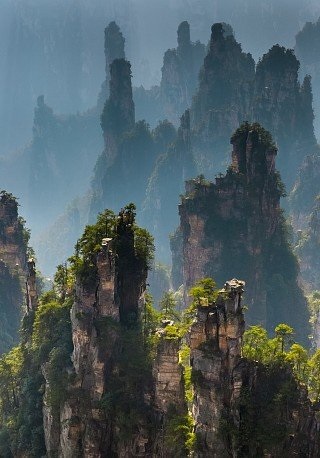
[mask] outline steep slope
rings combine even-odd
[[[289,364],[275,362],[270,366],[240,357],[244,327],[242,299],[244,283],[235,279],[227,282],[222,290],[214,292],[214,298],[195,305],[183,343],[177,325],[167,320],[157,324],[150,315],[146,304],[137,302],[144,290],[146,258],[142,257],[136,264],[137,247],[132,230],[132,215],[128,209],[117,220],[119,224],[115,238],[103,238],[103,230],[95,240],[101,242],[95,253],[88,251],[88,235],[95,236],[92,227],[78,243],[84,268],[78,271],[73,302],[70,290],[63,299],[51,293],[34,310],[34,323],[25,346],[17,347],[7,358],[8,367],[15,369],[18,377],[12,378],[9,371],[7,378],[14,388],[18,406],[10,396],[0,420],[0,450],[4,456],[12,450],[14,456],[55,456],[68,458],[118,456],[212,457],[219,458],[227,453],[238,458],[262,456],[267,453],[276,456],[307,456],[314,458],[319,454],[318,412],[308,399],[305,390],[294,378]],[[109,212],[102,215],[94,230],[105,228],[105,216],[110,223],[114,217]],[[8,391],[2,386],[0,392],[2,401]],[[21,365],[18,369],[12,360],[13,355]],[[94,261],[92,265],[87,264],[88,256]],[[126,284],[121,283],[123,273],[126,277]],[[88,276],[88,270],[94,270],[94,276]],[[45,391],[38,388],[45,383]],[[32,311],[28,317],[32,324]],[[135,256],[132,243],[136,246]]]
[[[20,326],[20,322],[24,312],[25,300],[25,286],[27,275],[27,253],[29,236],[28,232],[25,228],[23,219],[18,216],[18,205],[17,201],[11,194],[1,191],[0,196],[0,318],[1,322],[0,331],[0,353],[7,351],[18,341],[18,331]]]
[[[314,135],[313,122],[312,96],[310,78],[306,76],[301,86],[298,81],[299,62],[291,51],[277,45],[272,47],[268,53],[257,63],[254,94],[252,104],[252,120],[259,122],[267,128],[272,134],[279,147],[279,155],[278,166],[285,183],[290,190],[299,167],[306,155],[316,152],[316,140]]]
[[[190,115],[188,109],[181,118],[181,124],[178,130],[178,135],[176,140],[169,147],[167,152],[159,156],[149,180],[146,192],[146,198],[144,202],[141,218],[145,226],[149,229],[156,239],[157,258],[170,264],[169,236],[174,230],[178,223],[177,207],[179,200],[179,195],[183,192],[185,180],[192,178],[196,172],[196,168],[191,149],[190,138]]]
[[[113,209],[122,206],[128,200],[134,201],[140,209],[144,199],[148,181],[159,154],[165,151],[175,136],[175,131],[172,125],[167,122],[160,123],[155,130],[151,131],[146,121],[139,121],[135,123],[135,109],[132,95],[131,74],[131,66],[129,62],[123,59],[115,59],[111,65],[110,95],[105,104],[101,119],[101,125],[103,132],[105,147],[96,164],[92,181],[93,197],[91,207],[91,214],[94,214],[106,206]]]
[[[288,242],[285,223],[279,203],[284,189],[275,167],[276,148],[269,133],[259,125],[245,123],[235,132],[231,139],[233,147],[232,163],[224,176],[217,177],[215,183],[207,182],[202,179],[198,179],[187,182],[186,193],[179,207],[180,219],[180,228],[175,245],[178,250],[174,258],[176,263],[175,272],[182,272],[183,280],[187,290],[200,278],[210,276],[221,283],[225,277],[236,276],[245,279],[248,284],[246,302],[249,308],[248,323],[262,323],[270,332],[279,321],[291,324],[296,330],[300,340],[305,342],[308,334],[308,314],[305,300],[298,284],[298,266]]]
[[[186,109],[190,107],[192,99],[198,85],[198,74],[205,56],[205,46],[198,41],[193,43],[190,37],[190,26],[187,21],[183,21],[179,26],[177,32],[177,47],[166,51],[163,58],[163,65],[161,71],[161,79],[160,86],[153,86],[150,90],[145,90],[142,86],[138,88],[134,88],[134,98],[136,106],[136,111],[137,119],[147,119],[149,123],[153,126],[161,119],[167,119],[177,126],[181,115]]]
[[[317,21],[305,23],[302,29],[297,33],[295,43],[295,53],[301,64],[301,70],[302,74],[309,74],[312,78],[314,101],[314,107],[316,115],[315,124],[316,137],[319,138],[320,130],[320,123],[319,119],[320,109],[320,99],[319,95],[320,81],[320,71],[319,48],[320,24],[319,18]]]
[[[251,87],[255,76],[254,61],[251,55],[242,52],[241,46],[232,35],[224,35],[223,24],[217,23],[212,26],[209,50],[200,73],[198,91],[193,101],[191,109],[191,118],[194,137],[194,147],[199,170],[203,173],[213,170],[217,172],[221,170],[221,165],[225,159],[230,135],[238,126],[240,122],[249,118],[251,97],[250,99]]]

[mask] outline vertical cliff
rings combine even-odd
[[[104,106],[104,105],[110,94],[110,67],[113,61],[117,59],[125,59],[125,40],[119,26],[112,20],[104,30],[104,44],[105,66],[105,71],[106,79],[102,84],[98,98],[97,106],[100,115],[102,111]]]
[[[288,322],[296,329],[300,339],[305,340],[308,333],[308,316],[305,299],[298,285],[298,266],[287,240],[285,224],[279,204],[283,188],[278,174],[275,170],[275,158],[277,150],[269,133],[257,124],[244,124],[233,135],[231,141],[233,147],[232,162],[225,175],[217,177],[215,183],[208,182],[200,178],[187,182],[186,193],[179,207],[182,241],[183,277],[187,290],[200,278],[210,276],[220,282],[226,277],[237,276],[245,279],[248,283],[246,302],[249,308],[248,323],[261,323],[271,331],[278,322]]]
[[[199,42],[193,43],[190,37],[190,26],[188,22],[184,21],[179,26],[177,32],[177,48],[167,50],[164,56],[162,71],[162,77],[160,87],[160,94],[163,112],[164,117],[177,124],[180,116],[190,105],[194,94],[198,84],[198,74],[205,55],[205,46]]]
[[[194,146],[199,169],[203,173],[209,170],[221,171],[221,164],[225,161],[230,134],[238,127],[240,122],[250,118],[251,88],[255,75],[255,65],[252,56],[243,52],[239,43],[235,40],[234,36],[225,34],[221,23],[212,25],[209,49],[199,76],[199,87],[191,107],[191,117],[194,134]]]
[[[306,229],[308,224],[308,220],[314,206],[314,202],[320,191],[319,181],[320,177],[320,155],[308,155],[302,163],[299,169],[298,175],[291,192],[289,196],[290,213],[292,217],[292,224],[295,230],[299,230]]]
[[[299,263],[301,271],[301,275],[304,282],[305,289],[311,291],[320,289],[320,283],[319,279],[320,269],[320,264],[318,256],[320,244],[320,207],[318,199],[316,199],[314,207],[309,216],[309,220],[307,228],[304,231],[300,230],[297,234],[297,244],[295,248],[295,251],[299,259]]]
[[[178,132],[177,138],[169,147],[167,152],[159,156],[148,182],[148,186],[146,190],[146,197],[143,207],[142,219],[144,223],[150,230],[155,237],[156,241],[157,253],[158,258],[169,263],[169,236],[174,230],[178,223],[178,217],[176,209],[178,204],[179,196],[183,191],[185,180],[192,178],[196,173],[196,168],[191,149],[190,126],[190,115],[188,109],[181,118],[181,123]]]
[[[135,120],[134,104],[132,96],[131,73],[131,66],[129,62],[124,59],[115,59],[110,65],[110,94],[105,104],[101,117],[101,125],[103,133],[105,145],[105,151],[106,161],[108,165],[112,164],[117,154],[117,150],[120,137],[122,133],[129,131],[133,128]]]
[[[319,426],[316,407],[311,405],[305,390],[293,377],[290,365],[282,360],[266,365],[242,358],[241,351],[244,328],[243,299],[244,282],[234,279],[227,282],[223,289],[197,295],[190,309],[176,322],[158,318],[143,297],[152,241],[146,232],[134,225],[134,207],[128,206],[117,217],[108,210],[100,215],[96,225],[87,227],[83,236],[79,239],[70,269],[60,266],[55,277],[55,290],[45,294],[25,318],[23,328],[24,342],[1,360],[0,379],[7,382],[15,394],[10,395],[6,384],[1,384],[0,453],[26,457],[40,456],[74,458],[116,456],[167,457],[246,456],[307,456],[314,458],[319,454]],[[31,292],[34,278],[34,264],[30,263],[29,283]],[[76,282],[72,291],[74,274]]]
[[[50,456],[56,454],[63,457],[80,456],[105,456],[109,455],[125,456],[128,450],[134,450],[142,456],[149,426],[148,415],[148,400],[143,390],[147,390],[149,369],[140,327],[141,299],[145,289],[149,251],[151,247],[151,240],[146,232],[135,227],[133,206],[128,206],[117,217],[110,212],[101,214],[96,225],[89,227],[78,243],[78,253],[73,261],[76,270],[75,298],[71,310],[71,330],[73,347],[71,372],[72,376],[65,401],[60,401],[58,411],[55,411],[46,394],[44,398],[44,418],[46,447]],[[47,381],[46,393],[50,392],[50,380],[45,370],[44,375]],[[92,246],[93,240],[95,247],[94,252],[90,251]],[[134,366],[140,362],[141,366],[139,369]]]
[[[301,70],[302,74],[309,74],[312,78],[314,93],[314,106],[316,115],[315,126],[317,137],[319,136],[319,116],[320,100],[319,95],[320,73],[319,48],[320,24],[319,18],[315,23],[307,22],[296,36],[295,53],[301,64]]]
[[[103,131],[105,146],[104,150],[98,159],[94,171],[94,176],[92,181],[93,195],[91,206],[91,215],[94,215],[103,208],[107,207],[113,209],[121,207],[125,201],[134,201],[140,209],[144,201],[149,178],[154,168],[157,157],[166,151],[169,145],[175,138],[176,132],[173,126],[167,121],[163,121],[152,131],[145,121],[135,122],[135,108],[132,95],[131,76],[131,68],[130,63],[122,59],[115,59],[111,65],[110,95],[105,105],[101,118],[101,126]]]
[[[16,199],[9,193],[2,191],[0,194],[0,293],[0,309],[1,323],[0,336],[0,352],[8,351],[18,340],[18,332],[25,302],[25,287],[27,272],[26,266],[27,258],[27,248],[29,235],[25,228],[22,218],[18,216],[18,204]]]
[[[137,115],[137,119],[147,119],[151,125],[155,125],[161,119],[167,119],[178,127],[181,114],[190,106],[198,85],[198,75],[205,56],[205,45],[197,41],[192,43],[190,35],[190,26],[187,21],[183,21],[179,26],[177,32],[177,47],[168,49],[165,53],[163,59],[163,65],[161,69],[161,79],[160,86],[154,86],[147,90],[142,86],[134,89],[134,97],[136,105]]]
[[[279,156],[278,165],[285,182],[290,188],[299,166],[306,155],[315,151],[316,143],[313,127],[312,95],[310,82],[310,78],[306,77],[302,85],[298,81],[299,62],[292,51],[276,45],[271,48],[269,52],[264,55],[257,65],[252,110],[252,119],[262,124],[271,132],[279,147]]]

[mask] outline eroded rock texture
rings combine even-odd
[[[193,323],[183,344],[179,337],[173,337],[168,330],[173,324],[165,321],[162,328],[157,330],[158,340],[150,368],[145,372],[145,355],[139,345],[143,345],[135,331],[122,328],[117,299],[117,260],[112,251],[114,241],[105,241],[97,259],[98,283],[94,294],[78,285],[76,301],[72,310],[74,383],[69,387],[67,399],[56,418],[45,403],[44,412],[44,424],[48,456],[71,457],[139,456],[150,457],[208,457],[302,456],[317,457],[319,452],[319,424],[304,389],[297,385],[290,370],[275,366],[269,368],[241,358],[241,341],[244,330],[244,319],[242,309],[243,282],[235,279],[227,282],[213,303],[198,306]],[[191,354],[181,365],[181,351],[186,348],[186,342]],[[186,385],[186,366],[191,372],[191,384]],[[192,435],[197,441],[187,442]]]
[[[235,275],[246,279],[248,286],[246,294],[246,302],[249,308],[248,315],[248,323],[262,323],[270,332],[278,322],[288,322],[295,328],[301,340],[307,335],[308,323],[308,315],[305,300],[297,282],[298,268],[287,239],[285,226],[279,203],[282,192],[282,185],[278,174],[275,169],[275,158],[277,151],[269,133],[258,125],[245,124],[236,131],[231,140],[233,146],[232,163],[225,175],[217,177],[215,183],[208,182],[201,178],[187,182],[186,191],[179,208],[182,239],[183,278],[187,291],[197,280],[208,276],[214,278],[220,284],[226,277]]]
[[[0,330],[0,352],[8,351],[18,340],[18,332],[22,315],[25,296],[25,289],[27,273],[26,265],[27,259],[27,253],[28,235],[24,227],[23,221],[18,215],[18,204],[15,198],[10,194],[2,191],[0,195],[0,319],[1,323]]]

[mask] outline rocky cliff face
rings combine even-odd
[[[205,46],[199,42],[192,43],[190,37],[190,27],[188,22],[184,21],[179,26],[177,32],[177,39],[178,45],[176,49],[167,50],[164,56],[160,89],[161,102],[163,107],[163,116],[177,125],[180,116],[190,105],[194,94],[198,84],[198,74],[205,55]]]
[[[154,126],[160,119],[167,119],[178,127],[180,117],[185,110],[191,106],[192,99],[198,85],[198,75],[205,56],[205,45],[199,42],[192,42],[190,36],[190,26],[188,22],[184,21],[179,26],[177,32],[177,47],[167,50],[164,54],[160,86],[155,86],[148,90],[146,90],[142,87],[134,89],[134,94],[137,110],[137,119],[147,119]]]
[[[180,216],[180,231],[182,235],[183,267],[184,283],[187,291],[199,278],[210,276],[220,283],[227,276],[235,275],[244,278],[248,283],[246,302],[249,308],[248,317],[249,323],[262,323],[271,331],[278,322],[288,322],[297,330],[301,339],[307,334],[308,324],[308,315],[305,301],[297,282],[298,268],[286,238],[286,232],[279,204],[282,191],[281,182],[275,168],[275,158],[277,151],[269,133],[257,125],[245,124],[236,131],[231,140],[233,146],[232,163],[225,175],[216,178],[215,183],[207,182],[201,178],[187,182],[186,191],[179,208]]]
[[[288,369],[269,369],[241,358],[241,341],[244,330],[242,307],[243,282],[236,280],[227,282],[214,303],[198,307],[194,321],[186,337],[187,346],[169,332],[172,323],[163,323],[163,327],[157,330],[157,345],[151,365],[146,373],[143,360],[147,356],[139,349],[136,332],[121,327],[121,318],[117,301],[117,262],[114,251],[114,241],[106,240],[97,256],[98,284],[94,294],[78,285],[77,298],[71,313],[74,350],[72,358],[75,374],[55,424],[49,407],[44,406],[44,423],[48,456],[75,457],[132,456],[202,457],[211,456],[219,458],[228,454],[235,457],[250,456],[263,456],[267,453],[273,456],[307,453],[309,457],[316,457],[319,450],[318,423],[304,390],[297,385]],[[290,402],[281,397],[285,389],[290,391]],[[181,352],[190,349],[182,364]],[[191,384],[186,382],[186,369],[191,375]],[[268,416],[272,411],[274,415],[272,419]]]
[[[209,49],[199,76],[199,87],[192,104],[191,111],[192,128],[194,133],[194,146],[200,172],[206,173],[210,170],[221,171],[221,165],[225,160],[230,136],[240,123],[250,117],[251,88],[255,75],[255,65],[252,56],[243,52],[240,45],[233,36],[224,33],[223,24],[213,24]]]
[[[0,352],[2,353],[10,349],[18,339],[18,331],[23,313],[23,308],[25,296],[25,288],[27,273],[27,253],[28,235],[24,227],[23,221],[18,215],[18,205],[16,199],[10,194],[2,191],[0,197],[0,304],[1,327],[0,334]]]
[[[146,198],[143,205],[142,219],[145,225],[155,237],[158,258],[169,263],[170,259],[169,238],[178,223],[177,207],[179,196],[183,191],[185,180],[192,178],[196,173],[196,168],[191,149],[190,126],[190,114],[188,109],[181,118],[181,124],[179,129],[177,138],[169,147],[167,152],[159,156],[153,171],[148,182],[148,186],[146,192]]]
[[[135,240],[132,215],[128,212],[122,212],[118,219],[115,239],[103,237],[101,247],[95,257],[93,269],[94,275],[78,278],[76,285],[75,300],[71,310],[71,321],[73,346],[72,363],[72,382],[68,388],[67,401],[61,404],[58,412],[54,412],[44,395],[44,420],[46,444],[49,456],[74,457],[83,456],[102,457],[111,454],[124,457],[129,450],[140,450],[140,455],[144,449],[145,435],[144,429],[148,428],[147,419],[142,418],[139,426],[139,412],[131,421],[137,421],[137,433],[126,432],[120,426],[122,421],[125,428],[127,416],[134,415],[128,409],[133,406],[132,396],[137,403],[142,402],[140,408],[149,401],[143,399],[142,387],[124,385],[131,382],[130,375],[126,381],[126,371],[131,371],[125,364],[133,364],[134,355],[139,355],[140,349],[136,347],[142,344],[140,333],[135,331],[141,306],[140,299],[144,292],[147,272],[145,266],[135,253]],[[134,392],[125,393],[126,386],[129,390],[135,389],[140,390],[136,401]],[[44,372],[47,382],[47,392],[49,391],[48,378]],[[128,433],[128,444],[123,437]],[[130,357],[126,352],[132,352]]]
[[[300,265],[302,278],[304,282],[305,289],[310,292],[314,290],[319,290],[320,286],[319,278],[320,266],[318,255],[320,244],[320,207],[319,202],[316,201],[313,210],[310,215],[308,227],[305,231],[299,230],[297,234],[298,235],[297,244],[295,251],[298,256]]]
[[[320,155],[310,155],[305,158],[299,170],[298,176],[289,197],[290,213],[292,217],[292,224],[295,230],[302,230],[307,228],[308,220],[313,208],[315,199],[320,193]]]
[[[302,74],[307,74],[311,75],[314,92],[314,106],[316,115],[315,126],[317,137],[319,136],[320,129],[319,118],[320,100],[319,95],[320,73],[319,48],[320,22],[318,19],[315,23],[307,22],[296,36],[295,53],[301,64],[301,68]]]
[[[210,171],[219,172],[224,169],[229,137],[239,124],[247,120],[261,123],[270,131],[279,146],[279,168],[287,186],[291,188],[299,166],[306,155],[314,153],[317,149],[313,126],[312,94],[310,77],[306,76],[301,85],[298,80],[299,62],[292,51],[276,45],[271,48],[259,61],[256,67],[251,55],[243,53],[240,45],[233,36],[223,33],[223,24],[213,24],[209,50],[200,73],[198,90],[194,98],[191,109],[193,140],[199,171],[203,173]]]
[[[252,103],[252,120],[260,122],[271,132],[278,144],[280,153],[278,164],[285,183],[291,188],[296,173],[303,159],[316,150],[316,142],[313,127],[312,95],[309,77],[305,77],[302,86],[298,81],[299,62],[291,51],[277,45],[272,47],[268,53],[264,55],[257,65],[254,92]]]

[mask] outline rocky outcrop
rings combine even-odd
[[[240,45],[235,39],[233,35],[224,34],[223,24],[217,23],[212,26],[209,49],[199,76],[199,87],[191,107],[191,116],[194,139],[194,147],[199,170],[203,173],[210,171],[221,171],[221,164],[225,162],[230,135],[238,126],[242,122],[250,118],[251,90],[255,75],[255,65],[252,56],[243,52]]]
[[[38,294],[36,280],[36,275],[35,262],[33,258],[30,258],[27,262],[27,268],[26,291],[26,299],[27,313],[33,310],[33,311],[36,310],[38,303]]]
[[[102,83],[99,95],[98,96],[97,107],[100,115],[102,111],[106,101],[110,94],[110,68],[113,61],[117,59],[125,59],[125,40],[119,26],[112,20],[104,30],[104,44],[105,66],[105,72],[106,78],[104,82]]]
[[[312,96],[310,78],[306,76],[301,86],[298,79],[299,62],[292,51],[276,45],[272,47],[268,53],[264,55],[257,65],[256,72],[254,93],[252,103],[252,120],[259,122],[271,132],[279,147],[279,153],[278,167],[288,188],[290,189],[300,164],[307,154],[311,154],[316,151],[316,140],[314,135],[313,122]]]
[[[307,229],[305,231],[299,230],[297,233],[297,243],[295,249],[295,251],[299,259],[299,263],[301,271],[301,275],[304,282],[305,289],[310,292],[320,289],[320,283],[319,279],[320,269],[320,264],[318,255],[320,246],[320,206],[318,201],[316,199],[315,205],[310,215]]]
[[[116,157],[120,138],[123,133],[131,130],[134,126],[135,119],[134,104],[132,96],[131,73],[131,66],[129,62],[124,59],[115,59],[110,65],[110,94],[105,104],[101,117],[101,125],[103,132],[105,147],[105,159],[108,166],[112,165]]]
[[[144,224],[151,232],[154,236],[156,241],[157,255],[158,259],[169,264],[170,258],[169,237],[174,230],[178,223],[178,217],[176,209],[179,201],[179,196],[183,191],[185,180],[192,178],[196,172],[196,168],[191,149],[190,128],[190,115],[188,109],[181,118],[181,122],[177,138],[169,147],[167,152],[159,156],[153,171],[148,182],[145,201],[143,205],[142,219]]]
[[[134,221],[130,212],[121,212],[118,218],[115,238],[103,238],[101,247],[95,258],[94,274],[89,277],[78,278],[76,285],[75,300],[71,310],[72,338],[73,343],[72,366],[72,382],[68,388],[67,400],[60,405],[59,412],[54,412],[44,397],[44,423],[47,427],[46,444],[49,456],[73,457],[86,456],[102,457],[114,452],[118,456],[126,456],[126,446],[118,437],[119,427],[111,412],[117,417],[113,396],[118,396],[117,390],[121,388],[124,368],[122,360],[122,353],[125,358],[128,344],[124,337],[137,322],[141,307],[140,300],[145,289],[146,271],[143,262],[136,256],[133,226]],[[143,434],[139,433],[130,438],[131,444],[143,443]],[[133,352],[139,352],[135,345],[141,344],[138,338],[136,343],[134,337],[129,341]],[[47,377],[47,393],[50,388]],[[132,331],[135,337],[141,334]]]
[[[320,31],[320,23],[319,19],[315,23],[307,22],[296,36],[295,53],[301,64],[301,73],[311,75],[312,79],[313,90],[314,107],[316,115],[315,122],[315,129],[318,138],[320,129],[319,119],[320,101],[319,93],[320,79],[319,41]]]
[[[160,86],[155,86],[147,90],[142,87],[134,89],[134,98],[136,103],[138,119],[147,119],[153,126],[161,119],[167,119],[178,127],[180,117],[185,110],[191,106],[192,99],[198,85],[198,75],[205,56],[205,45],[199,42],[192,42],[190,36],[190,26],[187,21],[183,21],[179,26],[177,32],[177,47],[167,50],[164,54]]]
[[[27,273],[26,265],[27,259],[27,248],[29,237],[28,233],[24,227],[24,223],[21,217],[18,216],[18,204],[16,199],[9,193],[2,191],[0,194],[0,317],[1,321],[0,332],[0,352],[8,351],[18,340],[18,332],[22,316],[24,311],[23,307],[25,304],[25,289]]]
[[[182,242],[183,275],[186,291],[198,280],[204,277],[212,277],[219,283],[229,276],[237,276],[245,279],[248,284],[246,295],[246,302],[249,308],[247,318],[249,323],[262,323],[270,332],[278,322],[287,322],[295,328],[302,341],[308,333],[308,314],[304,297],[298,285],[298,268],[286,237],[286,232],[279,202],[283,190],[279,176],[275,170],[275,158],[277,150],[269,133],[258,125],[245,124],[236,131],[231,140],[233,146],[232,163],[225,175],[217,177],[215,183],[208,182],[200,178],[187,182],[185,195],[179,207]]]
[[[307,228],[310,215],[313,209],[315,199],[320,193],[320,155],[312,155],[306,157],[302,163],[296,180],[292,190],[289,196],[289,207],[292,218],[292,225],[295,230],[303,230]]]
[[[317,149],[313,126],[312,90],[310,77],[306,76],[302,84],[299,83],[298,76],[299,62],[291,50],[275,45],[258,61],[256,68],[252,55],[243,53],[240,45],[233,36],[223,32],[223,23],[213,24],[209,50],[199,76],[199,86],[191,107],[191,115],[194,147],[198,168],[201,173],[216,172],[223,170],[226,162],[229,137],[239,124],[247,120],[261,123],[270,131],[279,147],[279,168],[286,185],[290,190],[299,166],[306,155],[315,153]]]
[[[188,22],[184,21],[179,26],[177,32],[177,39],[178,45],[176,49],[171,49],[167,50],[164,56],[162,71],[162,77],[160,87],[160,94],[164,117],[178,125],[180,115],[189,107],[198,84],[198,74],[205,55],[205,46],[199,42],[192,43],[190,37],[190,27]]]

